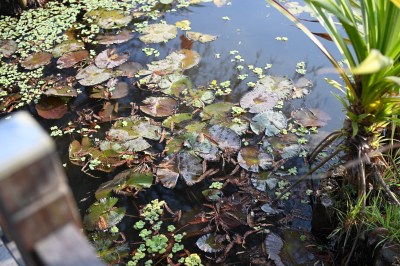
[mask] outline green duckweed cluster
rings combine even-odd
[[[127,264],[130,266],[140,265],[140,263],[144,263],[144,265],[152,265],[152,259],[160,257],[168,257],[176,262],[189,266],[198,266],[202,265],[199,255],[195,254],[191,254],[187,257],[183,252],[185,246],[181,243],[186,233],[178,234],[174,225],[165,225],[162,218],[166,202],[155,199],[145,206],[140,212],[141,219],[134,224],[134,229],[139,231],[139,236],[142,240],[139,245],[134,251],[134,254],[131,259]],[[173,243],[172,248],[167,247]]]

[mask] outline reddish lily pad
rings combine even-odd
[[[99,44],[103,44],[107,45],[112,44],[117,44],[125,42],[133,38],[133,33],[125,29],[123,30],[117,34],[113,35],[107,34],[102,35],[98,35],[96,38],[96,40]]]
[[[188,69],[189,69],[199,64],[200,60],[200,55],[198,52],[191,50],[185,49],[183,49],[179,51],[176,53],[184,55],[184,57],[181,61],[181,68],[185,70]]]
[[[76,51],[63,54],[57,61],[58,67],[62,69],[64,68],[68,68],[73,66],[80,62],[89,58],[89,52],[86,50],[79,50],[81,51]]]
[[[32,70],[48,64],[50,63],[53,56],[52,55],[52,54],[45,52],[38,52],[30,55],[23,61],[22,61],[21,65],[26,69]]]
[[[62,117],[67,113],[68,109],[67,105],[64,101],[59,98],[55,97],[48,97],[43,99],[35,106],[36,110],[40,116],[46,119],[58,119]]]
[[[175,111],[178,105],[177,101],[172,98],[168,97],[148,97],[142,102],[146,105],[140,106],[140,110],[149,115],[155,117],[164,117],[172,115]]]
[[[5,57],[9,57],[16,52],[17,48],[17,43],[13,40],[0,40],[0,56],[1,54]]]
[[[118,54],[116,53],[116,49],[107,49],[102,52],[96,56],[95,61],[96,66],[100,68],[113,68],[122,64],[126,62],[129,58],[129,54],[125,53],[126,54]]]

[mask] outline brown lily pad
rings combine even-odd
[[[9,57],[16,52],[17,48],[17,43],[13,40],[0,40],[0,54],[3,54],[4,57]]]
[[[154,117],[164,117],[172,115],[175,111],[178,105],[177,101],[172,98],[168,97],[148,97],[142,102],[146,105],[141,106],[140,109],[143,112]]]
[[[116,76],[121,76],[131,78],[135,77],[135,73],[136,75],[143,67],[142,65],[136,62],[126,62],[116,68],[115,73]]]
[[[52,54],[45,52],[39,52],[29,55],[21,64],[23,68],[30,70],[36,69],[42,66],[46,65],[50,63],[53,56],[52,55]]]
[[[307,109],[304,108],[293,111],[291,114],[292,118],[298,121],[299,123],[305,127],[320,127],[325,126],[330,119],[331,119],[329,115],[322,111],[318,109]]]
[[[62,69],[71,67],[80,62],[89,58],[89,52],[86,50],[79,50],[81,51],[77,51],[66,53],[60,57],[57,61],[58,67]]]
[[[48,97],[43,99],[35,106],[36,110],[40,116],[46,119],[57,119],[61,118],[67,113],[68,109],[67,105],[64,101],[59,98],[55,97]]]
[[[108,45],[111,44],[117,44],[125,42],[133,38],[133,33],[127,30],[123,30],[117,34],[113,35],[108,34],[100,35],[96,37],[96,41],[100,44]]]
[[[99,84],[105,81],[106,81],[112,77],[112,73],[109,69],[105,69],[99,68],[94,65],[89,65],[89,66],[85,68],[80,70],[76,76],[76,78],[81,85],[86,86],[91,86]]]
[[[54,57],[59,57],[63,55],[65,53],[76,51],[84,49],[84,43],[76,40],[69,40],[61,43],[54,47],[52,53]]]

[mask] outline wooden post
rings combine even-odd
[[[100,261],[96,258],[96,254],[79,230],[81,222],[74,199],[67,184],[66,179],[52,140],[28,113],[24,112],[13,113],[11,119],[0,121],[0,222],[16,243],[27,265],[102,265]],[[74,252],[78,252],[85,249],[86,256],[77,256],[81,261],[77,264],[76,257],[71,261],[74,256]],[[54,259],[55,255],[62,259],[62,264]],[[56,246],[55,239],[60,242]],[[78,245],[71,245],[74,241]]]

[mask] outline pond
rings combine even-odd
[[[304,157],[328,133],[341,128],[344,117],[341,104],[332,94],[340,94],[324,79],[339,79],[329,62],[307,37],[281,14],[267,3],[259,0],[201,1],[187,5],[180,1],[149,1],[101,2],[85,1],[66,1],[44,10],[59,15],[62,8],[73,8],[79,11],[70,11],[80,24],[72,20],[59,34],[67,37],[55,40],[50,45],[28,50],[18,41],[18,47],[7,56],[4,47],[13,45],[1,45],[3,77],[10,78],[11,68],[17,73],[33,73],[37,63],[41,64],[39,74],[30,76],[29,81],[41,89],[37,92],[28,87],[28,94],[39,94],[41,100],[25,101],[26,95],[3,80],[0,84],[1,117],[6,117],[17,107],[29,110],[54,138],[71,187],[79,206],[89,238],[95,245],[101,257],[110,264],[198,265],[200,259],[204,265],[231,265],[266,264],[269,259],[280,265],[313,265],[326,259],[328,253],[311,233],[312,199],[318,184],[305,182],[276,202],[277,195],[308,170]],[[303,2],[285,2],[316,32],[322,31],[303,7]],[[18,40],[20,36],[2,28],[0,41]],[[29,55],[40,51],[51,52],[49,58],[24,59]],[[47,15],[32,13],[27,22]],[[47,41],[24,38],[29,43]],[[107,13],[118,8],[128,12]],[[36,36],[31,28],[23,33]]]

